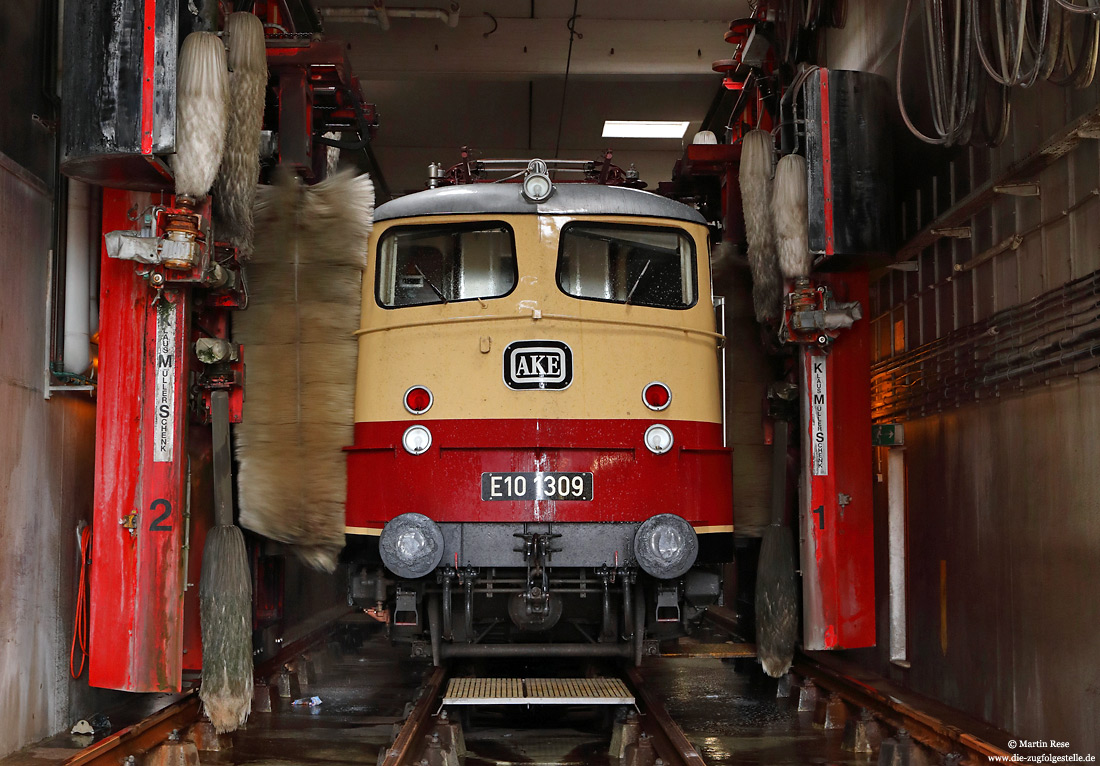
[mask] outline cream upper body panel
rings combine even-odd
[[[715,315],[712,308],[707,230],[702,224],[648,217],[509,214],[475,215],[436,215],[388,220],[378,223],[371,235],[367,270],[364,274],[355,418],[358,423],[414,419],[403,407],[404,392],[412,385],[425,385],[433,392],[434,402],[425,419],[557,418],[578,419],[634,418],[721,422]],[[514,232],[518,278],[513,290],[504,296],[384,309],[377,300],[378,244],[391,227],[503,221]],[[693,240],[695,253],[695,304],[685,309],[670,309],[577,298],[564,293],[557,282],[559,242],[563,225],[578,221],[680,229]],[[511,390],[503,380],[503,351],[510,342],[533,339],[562,341],[573,351],[573,383],[564,390]],[[666,383],[673,395],[668,409],[651,412],[642,401],[643,387],[654,380]]]

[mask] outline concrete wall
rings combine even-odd
[[[0,469],[0,706],[8,721],[0,730],[0,755],[63,728],[68,721],[70,694],[68,651],[77,578],[76,521],[90,518],[94,444],[94,404],[87,394],[43,399],[43,379],[46,326],[45,301],[50,242],[52,196],[42,183],[4,156],[0,160],[0,300]]]
[[[7,72],[0,84],[0,208],[0,532],[0,708],[6,723],[0,730],[0,756],[68,727],[73,719],[112,708],[123,696],[69,678],[69,652],[78,578],[77,522],[91,518],[94,453],[95,403],[87,393],[56,395],[48,402],[43,396],[47,335],[47,275],[53,231],[54,179],[54,136],[48,125],[57,116],[48,99],[57,3],[34,0],[11,0],[0,5],[0,53]]]
[[[1100,665],[1100,605],[1094,594],[1100,585],[1100,439],[1100,372],[1086,372],[1020,391],[1005,390],[986,400],[951,404],[905,423],[908,526],[908,668],[890,662],[886,602],[886,457],[882,449],[876,457],[876,550],[879,600],[879,648],[851,655],[912,687],[1027,739],[1068,739],[1071,753],[1100,753]],[[1000,196],[972,219],[973,240],[942,240],[917,256],[917,272],[880,272],[873,286],[871,316],[876,340],[875,357],[886,365],[898,355],[920,351],[944,336],[1100,269],[1100,204],[1091,199],[1064,217],[1060,212],[1089,197],[1100,178],[1100,153],[1096,141],[1087,141],[1039,174],[1040,198]],[[998,149],[944,149],[924,146],[901,131],[896,135],[899,218],[903,241],[978,187],[1030,153],[1065,124],[1100,103],[1100,82],[1080,91],[1041,83],[1032,89],[1013,89],[1013,124],[1007,140]],[[851,4],[848,28],[828,34],[828,59],[831,66],[872,70],[894,79],[904,0]],[[954,269],[1009,236],[1035,228],[1021,245],[974,269],[956,273]],[[927,111],[914,91],[924,86],[923,73],[910,62],[905,69],[913,111],[927,121]]]

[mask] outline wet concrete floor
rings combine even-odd
[[[426,661],[408,659],[407,647],[391,646],[378,634],[356,652],[330,653],[316,684],[302,690],[303,696],[318,695],[324,702],[316,708],[295,707],[280,699],[271,714],[253,714],[247,729],[234,734],[232,749],[204,755],[203,763],[245,766],[272,766],[288,764],[375,764],[380,749],[391,743],[397,721],[428,668]],[[712,766],[721,764],[866,766],[868,759],[841,751],[841,732],[826,732],[814,726],[811,713],[797,713],[791,701],[776,698],[776,681],[766,678],[750,659],[736,663],[708,658],[647,659],[642,672],[649,685],[667,701],[667,709]],[[466,766],[502,766],[506,764],[539,764],[616,765],[608,755],[612,711],[593,707],[589,709],[504,707],[463,713],[467,749]],[[588,667],[537,660],[502,662],[456,669],[456,675],[475,674],[514,676],[583,675]]]
[[[427,661],[410,659],[407,646],[391,646],[379,630],[359,645],[317,652],[319,669],[315,682],[301,689],[302,697],[319,696],[323,702],[315,707],[293,706],[290,699],[276,699],[271,713],[253,713],[246,728],[230,736],[233,746],[222,751],[202,753],[203,765],[261,766],[375,764],[380,750],[392,742],[398,721],[429,668]],[[811,713],[797,713],[792,703],[775,697],[776,682],[764,677],[752,660],[732,662],[708,658],[647,658],[642,671],[650,687],[667,700],[667,709],[712,766],[721,764],[866,766],[868,759],[841,752],[839,732],[826,732],[813,726]],[[611,712],[593,707],[588,709],[544,708],[503,708],[462,714],[468,751],[465,766],[537,764],[617,765],[607,754],[611,728]],[[556,661],[538,660],[458,668],[456,675],[543,676],[585,675],[583,665],[564,666]],[[0,762],[0,766],[55,763],[73,752],[65,734]]]

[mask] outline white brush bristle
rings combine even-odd
[[[763,130],[752,130],[743,137],[739,176],[748,247],[748,256],[753,282],[753,299],[755,316],[760,323],[778,318],[781,298],[781,281],[776,258],[775,241],[771,211],[772,169],[774,158],[774,146],[771,134]]]
[[[176,154],[171,159],[177,194],[201,198],[209,193],[221,162],[225,141],[227,122],[228,75],[224,45],[215,34],[207,32],[193,32],[185,39],[178,58]]]
[[[784,278],[791,279],[809,276],[812,265],[812,257],[809,250],[808,235],[807,171],[805,158],[792,154],[782,157],[777,165],[774,185],[772,206],[774,218],[777,250],[780,270]]]
[[[346,486],[346,459],[342,448],[352,441],[358,326],[367,238],[372,227],[374,194],[370,178],[344,171],[309,188],[289,175],[257,190],[255,255],[247,270],[251,290],[249,308],[234,316],[234,339],[247,348],[248,395],[242,423],[235,428],[241,525],[265,536],[296,546],[299,557],[315,568],[331,572],[344,542]]]
[[[341,148],[334,146],[326,146],[326,177],[330,177],[338,172],[339,164],[341,153]],[[325,138],[337,140],[341,139],[341,133],[330,131],[323,134]]]
[[[218,216],[218,235],[237,247],[242,259],[250,258],[253,247],[253,206],[260,165],[259,152],[268,76],[263,22],[252,13],[236,12],[226,18],[225,37],[228,47],[228,63],[230,67],[228,125],[224,153],[215,188],[215,206]]]

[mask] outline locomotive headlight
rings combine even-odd
[[[674,440],[671,430],[666,426],[662,424],[654,424],[647,429],[644,435],[644,441],[647,448],[655,454],[663,454],[668,452],[672,448]]]
[[[634,540],[635,557],[642,569],[651,575],[660,579],[666,579],[678,577],[686,573],[695,562],[698,551],[698,539],[693,527],[679,515],[665,513],[651,517],[639,527]]]
[[[534,174],[526,177],[523,183],[523,193],[530,201],[539,202],[546,200],[550,195],[553,189],[552,183],[547,175],[541,174]]]
[[[523,196],[530,202],[543,202],[551,196],[554,190],[553,184],[549,176],[546,162],[536,159],[529,163],[521,188]]]
[[[431,446],[432,438],[430,431],[425,427],[421,425],[415,425],[408,428],[404,433],[402,437],[402,444],[405,450],[411,454],[416,455],[424,453]]]
[[[379,551],[384,563],[389,570],[400,577],[409,578],[418,578],[427,575],[437,567],[441,560],[443,552],[443,539],[441,531],[435,522],[427,516],[417,513],[404,513],[387,522],[379,539]]]

